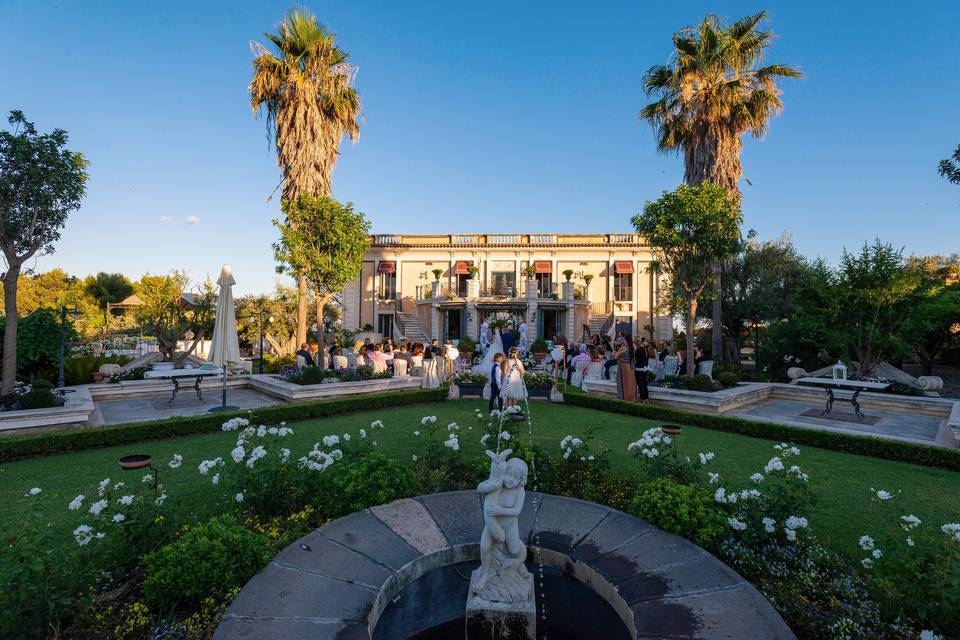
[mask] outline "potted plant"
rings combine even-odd
[[[562,272],[567,282],[571,281],[574,271],[571,269],[567,269]]]
[[[469,336],[459,339],[457,346],[461,358],[471,362],[473,354],[476,350],[476,344]]]
[[[582,277],[587,287],[589,287],[590,284],[594,278],[594,274],[586,274]]]
[[[467,268],[469,279],[476,279],[480,271],[479,267],[475,265],[471,265]]]
[[[547,372],[541,371],[527,371],[524,376],[524,381],[530,398],[544,398],[549,399],[551,390],[553,385],[553,379]]]
[[[435,280],[439,282],[441,277],[443,273],[443,269],[440,268],[436,268],[432,270],[433,275],[435,276]]]
[[[541,337],[537,337],[531,344],[529,350],[534,360],[537,364],[541,364],[549,350],[549,346],[545,340]]]
[[[453,376],[450,380],[451,384],[455,384],[459,387],[460,397],[471,396],[482,396],[483,390],[489,379],[484,374],[470,371],[463,371]]]
[[[536,273],[536,269],[534,264],[529,264],[524,270],[528,278],[534,278],[534,277]]]

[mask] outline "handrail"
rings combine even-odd
[[[600,333],[608,336],[612,338],[613,337],[612,333],[614,329],[616,320],[615,317],[615,312],[611,311],[604,323],[603,327]]]

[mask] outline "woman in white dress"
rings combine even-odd
[[[503,382],[500,394],[507,406],[516,406],[518,401],[527,399],[528,396],[527,391],[523,378],[525,371],[524,367],[520,359],[519,351],[516,347],[512,347],[504,364],[504,371]]]
[[[440,382],[438,372],[438,356],[431,351],[428,347],[424,352],[422,364],[423,370],[423,375],[421,384],[422,388],[436,388],[440,386]]]

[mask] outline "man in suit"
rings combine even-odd
[[[502,364],[504,360],[504,355],[499,353],[494,356],[493,365],[490,374],[490,395],[488,412],[493,412],[494,401],[496,400],[498,410],[502,411],[503,403],[500,393],[503,375]]]
[[[314,361],[312,352],[308,343],[305,342],[301,344],[300,350],[296,351],[296,355],[303,357],[305,362],[306,366],[315,366],[315,361]]]

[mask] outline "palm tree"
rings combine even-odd
[[[657,136],[658,150],[662,152],[684,152],[685,182],[695,185],[707,181],[721,185],[739,200],[740,194],[738,184],[742,176],[741,153],[741,137],[748,133],[759,139],[767,132],[771,118],[782,111],[781,92],[776,82],[781,78],[802,78],[802,73],[796,67],[780,64],[763,64],[764,52],[773,43],[774,33],[760,28],[767,15],[764,10],[728,25],[716,16],[708,15],[695,27],[686,27],[673,35],[674,49],[669,64],[652,66],[642,80],[646,94],[657,99],[640,110],[639,118],[652,124]],[[713,308],[713,358],[719,358],[722,351],[720,285],[721,270],[719,260],[715,269],[715,298]]]
[[[335,45],[335,36],[311,14],[301,9],[292,9],[277,28],[278,33],[264,35],[275,46],[276,54],[260,43],[252,43],[255,54],[253,78],[249,86],[253,113],[266,112],[268,130],[274,137],[278,163],[282,172],[282,200],[293,203],[299,195],[330,196],[332,189],[332,174],[344,134],[355,142],[359,137],[360,102],[358,93],[351,85],[354,68],[347,63],[348,54]],[[297,343],[306,341],[307,308],[306,281],[301,276],[298,283]]]

